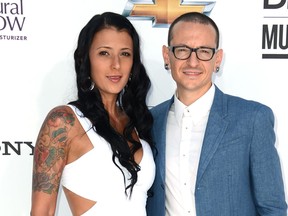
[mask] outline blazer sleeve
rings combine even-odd
[[[254,194],[256,206],[259,214],[263,216],[273,215],[274,216],[287,216],[287,205],[285,199],[285,195],[280,162],[276,147],[275,146],[274,117],[272,110],[266,106],[259,106],[259,109],[256,111],[255,116],[253,130],[254,130],[251,142],[250,160],[251,166],[250,165],[252,182],[254,189]]]

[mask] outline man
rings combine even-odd
[[[163,56],[166,69],[170,69],[177,86],[175,94],[171,99],[153,108],[152,112],[154,119],[153,135],[158,153],[155,158],[157,167],[156,176],[147,204],[148,216],[189,216],[248,216],[265,215],[282,216],[287,215],[287,208],[279,158],[275,147],[274,118],[272,111],[269,107],[259,103],[224,94],[212,81],[213,72],[218,72],[222,61],[223,50],[218,48],[219,44],[219,30],[214,21],[206,15],[196,12],[192,12],[180,16],[171,24],[168,35],[168,47],[163,46]]]

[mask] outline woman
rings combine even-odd
[[[146,105],[146,98],[150,85],[150,80],[141,61],[140,52],[139,36],[131,23],[123,16],[111,12],[107,12],[93,17],[80,32],[77,47],[74,54],[78,94],[78,99],[66,105],[56,107],[49,112],[40,130],[35,148],[33,171],[33,185],[31,215],[38,216],[55,215],[58,191],[61,183],[73,215],[98,216],[120,215],[146,216],[145,208],[148,190],[153,183],[155,172],[155,167],[151,149],[152,140],[150,131],[153,121],[152,117]]]

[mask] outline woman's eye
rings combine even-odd
[[[128,57],[132,55],[128,52],[124,52],[120,55]]]
[[[106,51],[102,51],[98,53],[100,54],[98,55],[106,56],[104,55],[108,55],[110,54]]]

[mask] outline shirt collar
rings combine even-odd
[[[187,106],[180,101],[177,96],[177,89],[174,95],[174,103],[175,107],[173,107],[175,110],[175,116],[177,121],[180,126],[181,124],[182,118],[185,111],[188,109],[192,117],[193,115],[193,120],[197,122],[198,121],[204,116],[208,114],[212,105],[214,97],[215,91],[215,86],[213,83],[210,88],[206,93],[193,103],[188,106]],[[197,113],[197,115],[193,114]]]

